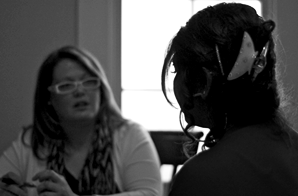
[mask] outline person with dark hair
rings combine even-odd
[[[34,100],[34,115],[33,124],[25,128],[16,141],[3,154],[0,159],[0,195],[38,195],[42,196],[59,195],[69,196],[78,195],[155,196],[162,195],[162,185],[160,173],[160,165],[157,152],[148,132],[140,125],[123,117],[117,105],[103,69],[97,59],[87,51],[73,46],[66,46],[54,51],[47,57],[39,69]]]
[[[285,111],[289,101],[283,93],[283,89],[278,78],[274,39],[272,33],[275,28],[275,22],[260,17],[252,7],[238,3],[222,3],[214,6],[209,6],[193,15],[186,24],[178,32],[171,41],[164,61],[162,73],[162,90],[168,102],[173,104],[169,97],[167,80],[173,65],[175,75],[173,83],[173,88],[175,96],[181,109],[180,121],[183,113],[187,125],[182,127],[185,134],[191,138],[193,143],[198,142],[203,142],[203,151],[188,160],[175,177],[169,196],[176,196],[212,195],[231,196],[298,195],[298,138]],[[210,129],[204,140],[193,137],[192,130],[196,126]]]

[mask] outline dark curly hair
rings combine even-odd
[[[162,90],[168,102],[172,104],[167,94],[167,84],[166,82],[172,63],[176,72],[183,73],[183,84],[189,94],[185,96],[189,103],[195,102],[198,98],[191,96],[203,88],[208,92],[204,99],[210,105],[208,117],[212,122],[213,127],[208,127],[210,130],[205,139],[203,147],[213,147],[223,136],[227,129],[234,127],[241,127],[259,123],[273,122],[282,128],[281,130],[287,130],[288,124],[280,106],[286,104],[281,104],[283,96],[279,82],[277,82],[275,45],[272,35],[275,25],[274,21],[270,20],[265,20],[256,13],[255,9],[247,5],[236,3],[222,3],[214,6],[210,6],[194,14],[185,25],[178,32],[171,41],[164,61],[162,73]],[[228,81],[227,77],[231,70],[239,53],[244,33],[247,32],[251,37],[256,51],[261,52],[266,43],[269,43],[268,53],[266,54],[267,65],[253,82],[251,78],[251,75],[247,73],[240,77],[234,80]],[[184,133],[191,138],[193,143],[197,141],[190,132],[191,128],[195,126],[194,122],[188,122],[187,126],[183,128]],[[219,57],[221,61],[222,69],[219,65]],[[216,46],[218,49],[218,54],[216,51]],[[189,104],[189,108],[194,107]]]

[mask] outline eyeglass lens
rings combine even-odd
[[[60,84],[57,85],[57,90],[63,93],[68,92],[74,91],[77,87],[78,85],[82,85],[83,88],[88,89],[94,89],[98,87],[100,83],[99,79],[95,78],[91,78],[93,79],[89,79],[82,81],[71,82],[67,82]]]

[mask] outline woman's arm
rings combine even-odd
[[[27,190],[26,192],[25,184],[29,184],[30,183],[25,183],[26,181],[22,171],[23,169],[22,159],[25,148],[22,144],[20,134],[19,137],[14,141],[13,142],[9,148],[3,152],[0,158],[0,195],[8,195],[12,194],[19,195],[27,195]]]
[[[20,134],[16,140],[12,142],[11,146],[8,147],[2,154],[0,158],[0,175],[1,177],[7,173],[10,172],[12,172],[20,176],[21,176],[21,171],[22,163],[21,165],[22,153],[22,147],[24,147],[22,144],[21,140],[21,136]]]
[[[119,137],[115,140],[116,144],[116,160],[117,164],[121,166],[120,176],[123,187],[123,193],[112,195],[115,196],[161,196],[163,193],[163,188],[161,179],[160,168],[160,164],[158,154],[149,134],[144,128],[137,124],[133,124],[129,126],[125,126],[121,131],[120,129]]]

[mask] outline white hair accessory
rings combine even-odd
[[[250,72],[255,61],[256,57],[258,53],[259,52],[255,51],[254,46],[252,39],[248,33],[246,32],[244,32],[244,34],[242,42],[240,51],[236,61],[233,67],[231,72],[229,74],[227,80],[233,80],[238,78],[247,72],[250,74]]]

